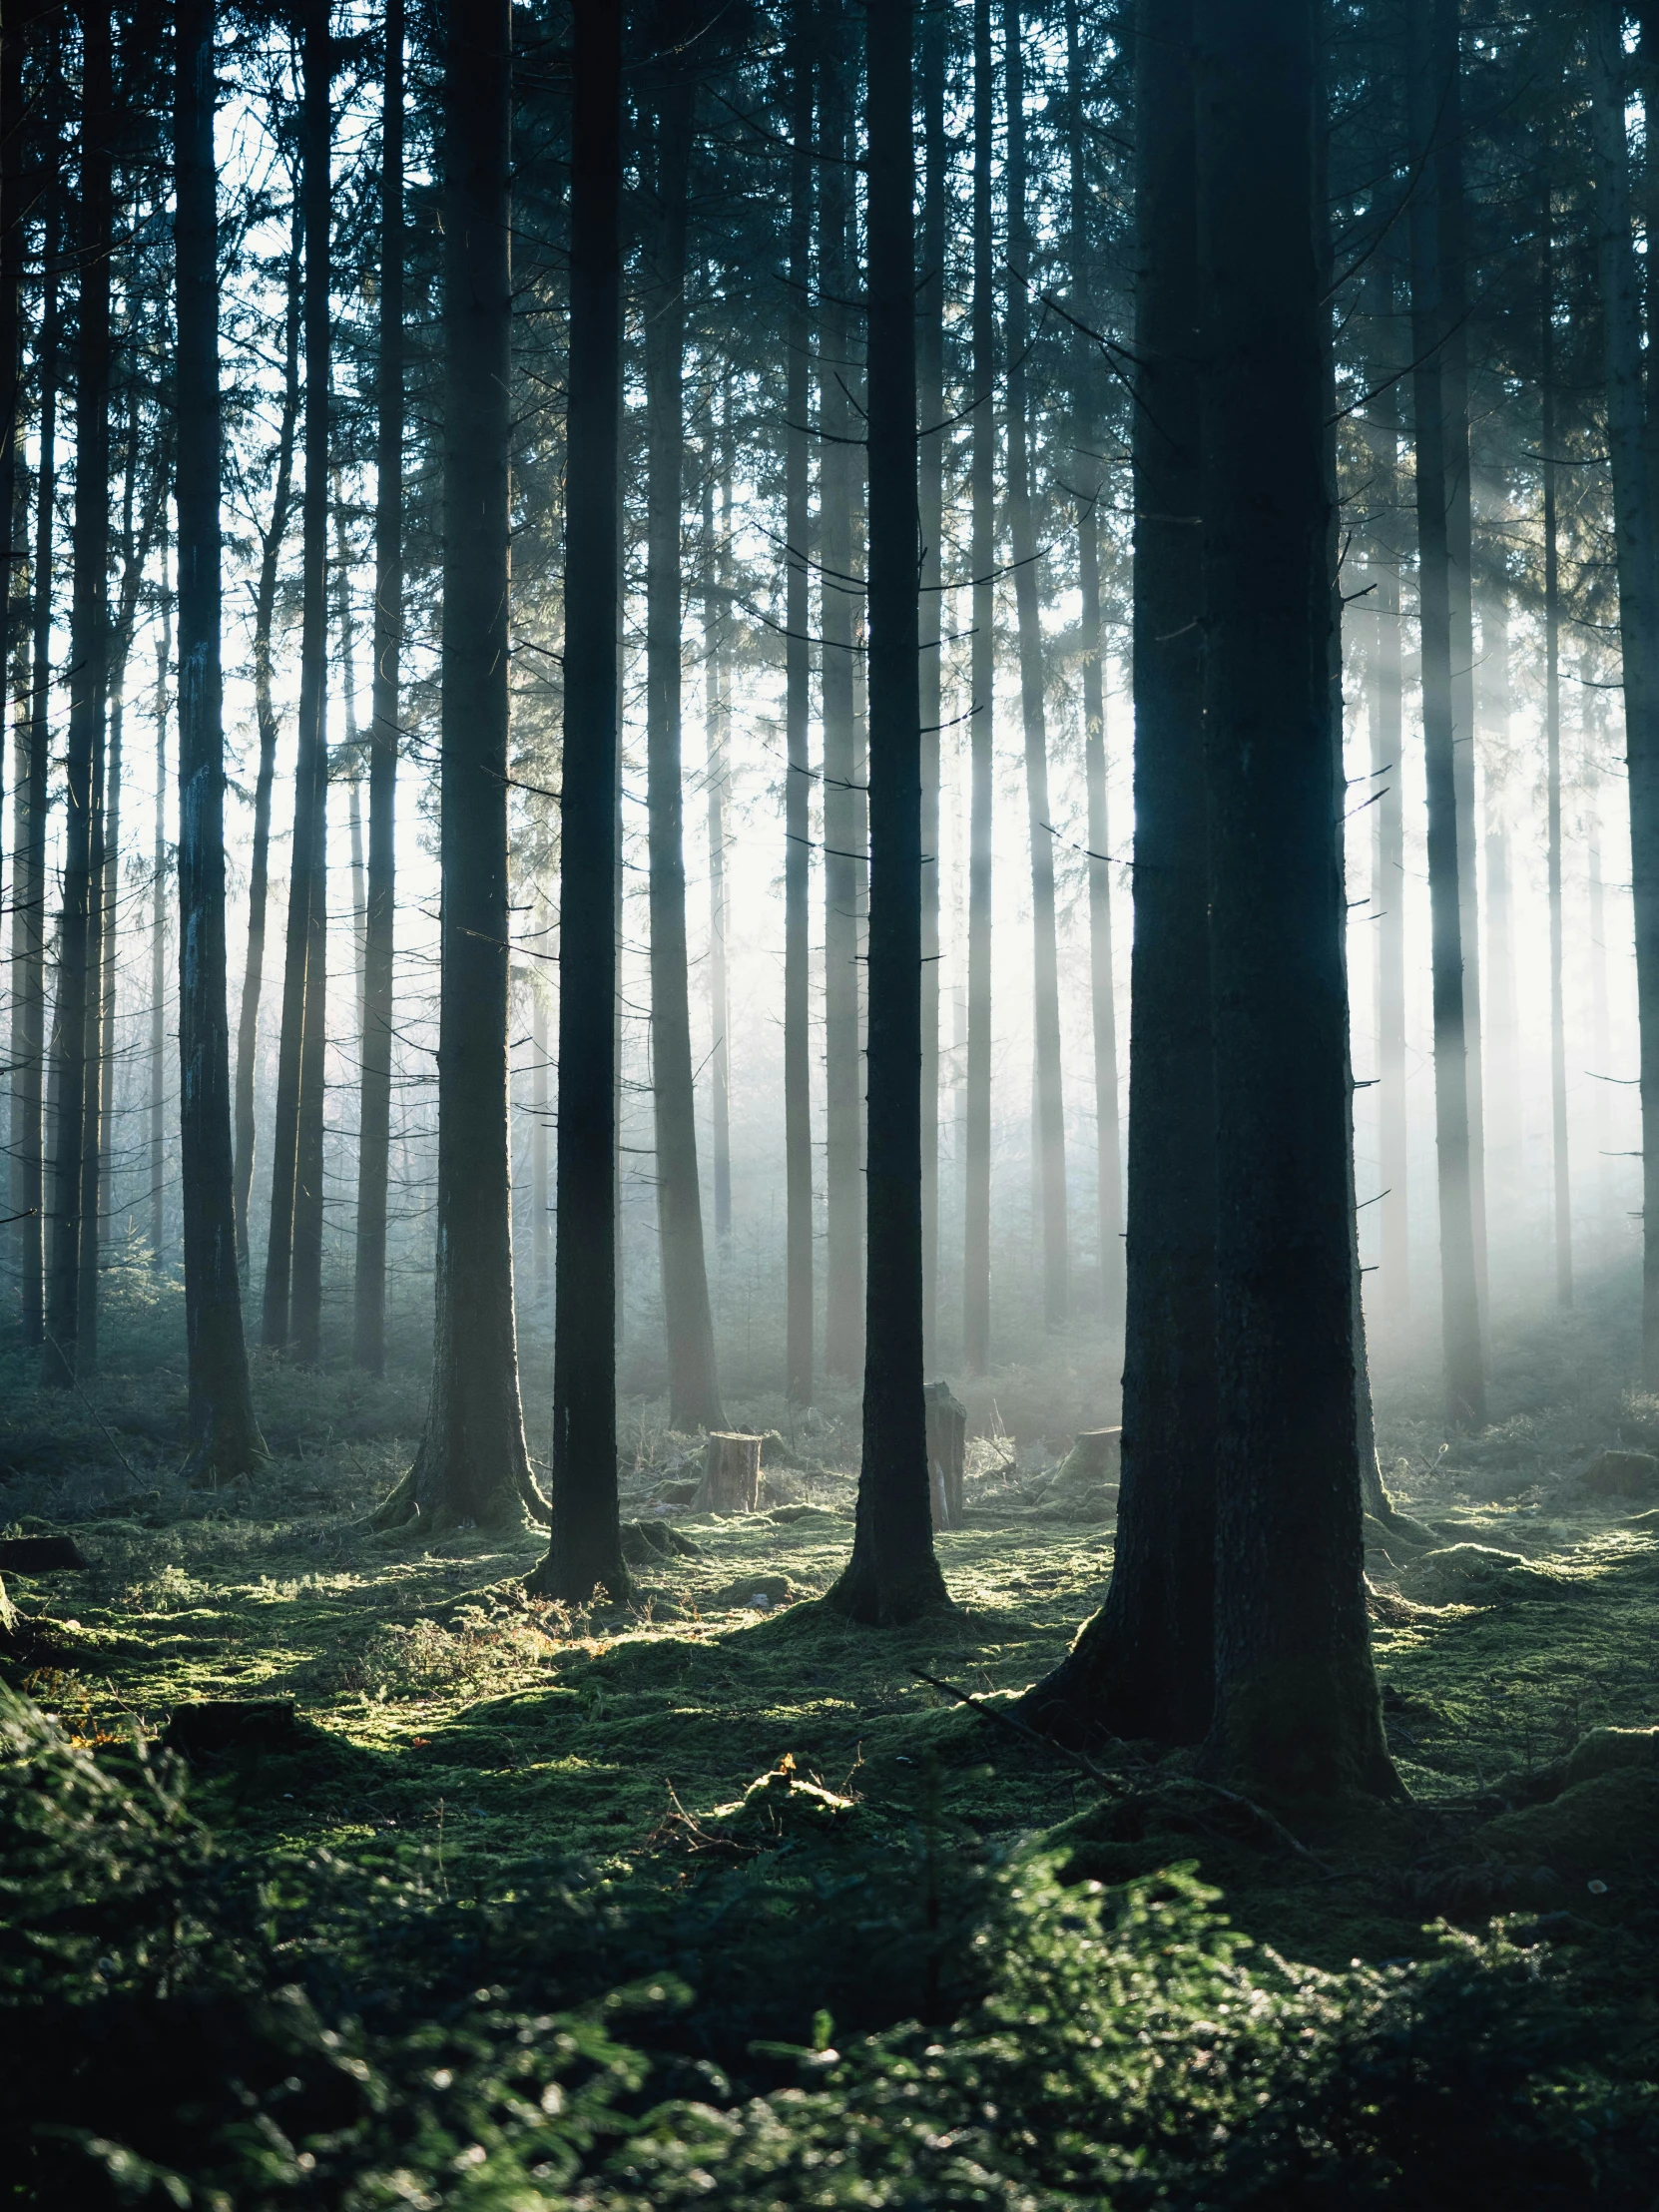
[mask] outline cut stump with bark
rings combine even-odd
[[[718,1431],[707,1435],[704,1472],[695,1502],[696,1510],[719,1513],[753,1512],[758,1508],[762,1436]]]
[[[1071,1486],[1084,1487],[1096,1484],[1116,1484],[1119,1479],[1121,1428],[1111,1427],[1078,1433],[1071,1448],[1056,1473],[1055,1481]]]
[[[944,1382],[924,1386],[926,1439],[932,1526],[934,1530],[960,1528],[963,1518],[963,1486],[965,1455],[966,1409]]]

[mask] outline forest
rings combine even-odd
[[[674,2207],[1239,2212],[1645,2212],[1659,2200],[1659,0],[0,0],[0,990],[8,1199],[0,1220],[0,2199],[59,2212],[673,2212]]]

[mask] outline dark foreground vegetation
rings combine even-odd
[[[1384,1392],[1382,1447],[1411,1524],[1369,1547],[1375,1643],[1393,1753],[1412,1802],[1274,1812],[1125,1745],[1087,1770],[998,1720],[1098,1603],[1112,1559],[1112,1493],[1055,1479],[1067,1439],[1041,1430],[1068,1378],[1005,1370],[985,1389],[964,1527],[937,1540],[957,1611],[876,1638],[814,1602],[845,1562],[856,1450],[850,1402],[771,1445],[761,1513],[699,1518],[685,1503],[687,1444],[638,1400],[623,1409],[638,1602],[578,1613],[523,1597],[538,1539],[461,1532],[439,1543],[366,1526],[420,1419],[416,1379],[260,1372],[262,1423],[277,1456],[258,1482],[207,1495],[180,1482],[183,1389],[164,1377],[176,1316],[148,1299],[115,1319],[104,1381],[73,1401],[7,1377],[8,1536],[72,1535],[88,1566],[9,1583],[20,1608],[3,1707],[0,2138],[9,2194],[37,2204],[222,2206],[1111,2205],[1649,2206],[1658,2156],[1654,1976],[1659,1957],[1659,1512],[1598,1491],[1603,1447],[1659,1443],[1659,1407],[1607,1383],[1606,1309],[1513,1343],[1495,1378],[1499,1425],[1437,1457],[1431,1406]],[[245,1733],[225,1741],[173,1717],[222,1698],[251,1704]],[[922,1676],[981,1699],[970,1712]]]

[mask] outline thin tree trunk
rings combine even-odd
[[[1637,267],[1633,244],[1626,130],[1622,13],[1614,0],[1595,0],[1589,39],[1592,165],[1606,367],[1606,418],[1613,490],[1628,777],[1640,1059],[1643,1255],[1642,1383],[1659,1389],[1659,555],[1644,434],[1642,345]]]
[[[1553,326],[1554,305],[1552,212],[1546,186],[1543,215],[1540,332],[1541,463],[1543,500],[1547,889],[1548,894],[1553,1228],[1557,1304],[1567,1310],[1573,1305],[1573,1263],[1565,1040],[1562,876],[1560,609]]]
[[[35,528],[32,553],[33,593],[32,679],[28,722],[27,767],[17,780],[23,815],[14,884],[14,985],[19,1035],[14,1046],[13,1110],[14,1210],[19,1213],[21,1310],[24,1342],[33,1350],[44,1343],[45,1172],[43,1104],[45,1047],[46,893],[46,838],[49,799],[51,666],[58,385],[61,359],[61,297],[56,266],[62,238],[55,196],[47,208],[44,226],[45,275],[37,350],[38,409]]]
[[[826,1279],[825,1368],[846,1379],[858,1374],[863,1356],[863,1259],[858,855],[859,841],[854,696],[855,620],[862,588],[854,576],[852,517],[857,451],[850,393],[855,381],[850,303],[856,287],[848,147],[848,83],[855,80],[855,54],[846,10],[830,4],[824,33],[821,137],[827,151],[820,198],[820,493],[825,952],[826,1148]]]
[[[1042,1226],[1044,1321],[1049,1330],[1062,1328],[1069,1318],[1069,1249],[1052,817],[1049,796],[1044,697],[1044,658],[1031,495],[1026,364],[1032,256],[1028,211],[1020,0],[1003,0],[1007,80],[1007,180],[1010,272],[1007,335],[1008,508],[1016,603],[1032,884],[1034,1057]]]
[[[551,1064],[548,1019],[547,971],[544,967],[533,977],[531,987],[533,1060],[531,1158],[531,1240],[532,1278],[538,1302],[544,1304],[551,1288],[552,1237],[549,1135],[552,1113],[549,1077]],[[544,895],[538,892],[534,909],[543,950],[551,930],[551,912]]]
[[[98,1372],[98,1326],[100,1250],[100,1176],[104,1104],[102,1047],[107,917],[105,907],[108,849],[106,823],[109,742],[115,693],[113,623],[107,624],[105,726],[95,735],[92,771],[87,911],[85,929],[85,1032],[82,1049],[84,1084],[80,1138],[79,1245],[77,1260],[77,1313],[74,1333],[76,1379],[91,1380]]]
[[[451,0],[445,24],[443,216],[443,618],[441,672],[440,864],[443,885],[438,1060],[438,1213],[433,1378],[425,1432],[413,1466],[378,1515],[383,1524],[508,1526],[545,1513],[530,1476],[521,1409],[514,1321],[509,1124],[510,909],[507,797],[510,724],[511,0],[494,0],[486,11]],[[566,607],[572,637],[578,610]]]
[[[304,207],[304,457],[301,660],[294,805],[273,1164],[272,1211],[263,1304],[263,1340],[269,1348],[290,1350],[302,1364],[314,1365],[320,1352],[322,1085],[326,978],[327,615],[326,587],[329,468],[331,35],[327,0],[304,0],[302,44],[301,191]]]
[[[1081,652],[1088,821],[1092,1038],[1097,1126],[1097,1199],[1102,1312],[1110,1327],[1123,1319],[1124,1280],[1121,1131],[1111,884],[1102,624],[1098,548],[1099,510],[1106,486],[1097,452],[1099,434],[1094,341],[1080,330],[1073,332],[1073,491],[1077,501]],[[1088,198],[1083,105],[1083,66],[1077,0],[1067,0],[1066,15],[1071,279],[1080,324],[1092,314],[1093,272],[1087,220]]]
[[[928,6],[918,11],[924,178],[917,325],[919,448],[919,522],[922,553],[920,606],[920,710],[922,757],[921,877],[921,1103],[924,1359],[936,1362],[938,1247],[940,890],[940,785],[943,480],[945,457],[943,354],[944,274],[949,148],[945,128],[945,10]]]
[[[729,602],[727,559],[730,526],[731,470],[729,445],[721,445],[722,520],[717,541],[714,508],[716,442],[712,429],[704,492],[704,606],[706,797],[710,873],[709,979],[712,1044],[711,1060],[715,1225],[717,1238],[724,1244],[731,1235],[730,1078],[728,1035],[730,1000],[727,966],[728,907],[725,866],[725,807],[728,766],[729,684],[726,642]],[[730,405],[723,393],[723,417]]]
[[[1515,992],[1513,892],[1509,834],[1500,789],[1501,776],[1489,767],[1482,781],[1482,845],[1485,865],[1484,942],[1484,1046],[1491,1083],[1487,1096],[1486,1126],[1488,1162],[1501,1153],[1506,1166],[1504,1202],[1507,1207],[1513,1193],[1521,1132],[1524,1079],[1520,1068]],[[1485,604],[1480,655],[1488,673],[1487,699],[1488,761],[1506,765],[1510,756],[1512,715],[1510,602],[1507,578],[1499,578]]]
[[[916,412],[911,81],[912,0],[870,0],[867,7],[868,358],[881,368],[867,379],[870,882],[867,1083],[866,1239],[867,1275],[861,1463],[851,1559],[828,1597],[831,1608],[872,1626],[902,1623],[947,1602],[932,1543],[923,1394],[920,1077],[921,845]]]
[[[1485,1383],[1475,1236],[1454,750],[1453,657],[1446,413],[1440,350],[1446,328],[1436,138],[1445,125],[1442,50],[1431,34],[1430,14],[1441,0],[1411,0],[1410,94],[1413,154],[1423,171],[1411,205],[1411,296],[1423,721],[1426,777],[1436,1134],[1440,1231],[1442,1324],[1448,1418],[1462,1426],[1485,1425]]]
[[[1393,333],[1395,275],[1380,249],[1367,273],[1366,297],[1372,332],[1368,377],[1376,392],[1366,410],[1366,433],[1373,472],[1373,526],[1368,579],[1375,622],[1369,714],[1373,787],[1372,910],[1376,932],[1375,992],[1377,1005],[1381,1263],[1380,1286],[1385,1309],[1397,1325],[1409,1311],[1408,1133],[1406,1104],[1403,784],[1399,554],[1394,519],[1398,503],[1397,348]]]
[[[1027,1708],[1039,1725],[1075,1741],[1103,1731],[1176,1742],[1201,1739],[1212,1720],[1212,1635],[1215,1541],[1215,1126],[1202,669],[1199,417],[1192,337],[1198,313],[1191,0],[1140,0],[1135,43],[1137,209],[1134,447],[1134,838],[1127,1267],[1120,1496],[1114,1568],[1105,1603],[1059,1668],[1031,1692]]]
[[[376,1376],[384,1371],[386,1246],[395,942],[395,809],[400,730],[403,608],[404,278],[404,0],[387,0],[382,125],[380,281],[376,464],[375,579],[369,778],[367,896],[364,928],[353,1343],[355,1365]],[[538,1282],[546,1280],[545,1116],[537,1121],[541,1149],[537,1234]],[[537,1057],[545,1087],[545,1042]]]
[[[51,1247],[46,1299],[44,1380],[65,1386],[76,1381],[80,1288],[82,1150],[86,1109],[90,931],[96,780],[104,742],[108,648],[109,457],[113,91],[111,79],[112,31],[109,11],[88,0],[83,17],[79,322],[76,405],[76,481],[65,845],[58,982],[53,1028],[55,1111]]]
[[[24,520],[18,502],[18,455],[22,354],[21,280],[27,207],[24,188],[23,145],[24,110],[23,67],[25,42],[17,24],[0,49],[0,517],[5,534],[0,553],[0,669],[13,682],[14,627],[20,632],[14,599],[14,578]],[[7,691],[5,711],[0,716],[0,786],[4,778],[6,724],[12,721],[19,690]],[[13,808],[14,824],[21,826],[26,813],[19,801],[26,770],[20,746]],[[13,996],[13,1095],[20,1066],[16,1046],[23,1042],[17,1001]],[[14,916],[19,907],[17,863],[23,839],[14,833],[12,900]],[[26,670],[27,638],[18,636],[20,666],[15,673],[21,677]]]
[[[620,1601],[631,1587],[620,1544],[616,1443],[616,1028],[618,935],[613,907],[621,860],[618,821],[621,704],[619,687],[622,176],[621,12],[607,0],[574,0],[565,577],[564,745],[561,778],[560,983],[551,1546],[528,1586],[539,1594],[584,1603],[599,1584]]]
[[[810,372],[808,296],[811,279],[813,81],[812,38],[814,0],[793,0],[790,33],[792,158],[787,253],[785,487],[786,491],[786,782],[784,1063],[786,1178],[786,1392],[789,1403],[810,1404],[815,1393],[814,1211],[811,1098],[810,977],[810,492],[807,429]],[[668,150],[669,110],[665,101],[659,126],[662,161]],[[684,223],[664,206],[665,246],[670,222]],[[660,271],[659,282],[671,282],[672,269]],[[669,98],[687,101],[690,95],[677,89]],[[683,195],[683,179],[672,186]]]
[[[299,351],[304,199],[296,189],[292,210],[284,324],[283,393],[276,449],[271,522],[262,532],[262,558],[255,598],[254,661],[256,715],[259,741],[251,861],[248,943],[240,1006],[235,1081],[235,1197],[239,1261],[246,1275],[250,1265],[249,1206],[257,1143],[255,1098],[259,1015],[266,943],[272,799],[278,728],[272,687],[272,643],[279,563],[291,507],[293,455],[299,404]]]
[[[181,1145],[192,1481],[209,1485],[248,1473],[265,1455],[250,1392],[235,1232],[224,867],[224,754],[222,717],[218,235],[214,138],[214,0],[179,0],[176,96],[176,277],[178,306],[179,788]]]
[[[361,751],[355,707],[355,626],[349,588],[349,551],[335,471],[336,608],[340,642],[340,663],[347,792],[347,824],[351,894],[351,950],[354,993],[354,1034],[360,1040],[363,1033],[365,972],[366,900],[361,794]]]
[[[1202,458],[1205,760],[1211,799],[1209,831],[1216,1122],[1216,1710],[1206,1760],[1218,1772],[1287,1794],[1397,1793],[1384,1743],[1366,1609],[1356,1391],[1355,1264],[1341,826],[1344,796],[1332,713],[1333,483],[1327,477],[1330,322],[1326,195],[1318,186],[1318,0],[1265,0],[1246,14],[1227,0],[1195,0]]]
[[[963,1355],[969,1373],[985,1374],[991,1357],[990,1194],[991,1184],[992,873],[994,807],[994,745],[995,351],[991,202],[995,97],[989,0],[974,0],[971,365],[971,567],[969,905],[964,1190]]]
[[[173,601],[168,582],[168,544],[164,529],[161,566],[162,628],[157,650],[155,792],[152,862],[151,917],[151,1003],[149,1129],[152,1270],[158,1273],[164,1268],[166,1248],[165,1126],[167,889],[169,876],[166,833],[168,683],[173,661]]]

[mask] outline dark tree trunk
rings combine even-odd
[[[80,1286],[82,1152],[86,1110],[90,919],[94,890],[94,815],[104,736],[108,652],[109,458],[113,91],[111,79],[112,24],[108,11],[88,2],[83,18],[81,202],[77,251],[79,282],[76,413],[76,467],[65,846],[58,983],[53,1026],[55,1112],[51,1245],[46,1300],[44,1379],[64,1386],[76,1381]]]
[[[1038,556],[1032,514],[1026,367],[1032,252],[1028,213],[1020,0],[1003,0],[1007,81],[1007,180],[1010,272],[1007,322],[1007,486],[1017,619],[1033,911],[1033,1011],[1036,1129],[1041,1205],[1044,1321],[1049,1330],[1063,1328],[1069,1317],[1070,1271],[1060,1025],[1053,831],[1051,824],[1044,700],[1044,652],[1039,601]]]
[[[423,1526],[510,1526],[544,1510],[531,1480],[520,1403],[513,1294],[509,1122],[510,921],[507,807],[510,709],[511,0],[493,0],[483,13],[452,0],[446,22],[443,133],[444,537],[440,787],[441,960],[438,1061],[438,1189],[433,1380],[425,1432],[414,1464],[378,1516],[384,1525],[417,1517]]]
[[[1551,1067],[1553,1221],[1557,1303],[1565,1309],[1573,1305],[1573,1265],[1564,1016],[1561,768],[1560,612],[1553,324],[1554,308],[1552,210],[1547,185],[1543,201],[1540,334],[1541,462],[1543,501],[1546,792]]]
[[[1399,548],[1395,518],[1398,501],[1397,346],[1393,330],[1395,275],[1380,250],[1367,273],[1366,302],[1372,328],[1367,374],[1375,393],[1366,410],[1366,432],[1373,473],[1369,582],[1374,619],[1370,711],[1373,829],[1372,905],[1376,937],[1381,1261],[1380,1288],[1387,1312],[1401,1322],[1409,1310],[1408,1137],[1406,1102],[1404,875]]]
[[[284,324],[283,393],[276,449],[271,521],[262,532],[262,555],[255,602],[254,655],[255,697],[259,744],[251,861],[248,948],[241,995],[235,1082],[235,1196],[239,1260],[245,1274],[250,1265],[249,1206],[257,1143],[255,1094],[259,1022],[267,928],[272,798],[278,730],[272,685],[272,644],[279,564],[291,506],[293,453],[299,405],[299,351],[304,199],[296,190],[292,214]]]
[[[924,176],[917,327],[919,446],[919,520],[921,539],[920,649],[922,939],[921,1000],[921,1103],[924,1360],[935,1362],[938,1253],[940,898],[940,793],[943,480],[945,453],[943,366],[944,274],[949,148],[945,128],[945,10],[928,6],[919,11],[920,81]]]
[[[670,1425],[678,1430],[723,1429],[704,1248],[689,1017],[682,772],[682,618],[683,384],[687,204],[695,83],[677,60],[656,95],[655,226],[649,265],[645,346],[648,444],[647,713],[651,1013],[658,1218],[670,1384]]]
[[[329,468],[331,38],[326,0],[303,0],[301,178],[304,230],[304,457],[301,656],[294,807],[274,1143],[272,1210],[263,1306],[263,1341],[273,1349],[289,1349],[302,1364],[315,1364],[320,1348],[323,1061],[326,980],[327,613],[326,589]]]
[[[564,744],[561,778],[560,961],[552,1485],[553,1525],[550,1553],[528,1584],[539,1593],[581,1604],[599,1584],[620,1601],[631,1585],[619,1542],[615,1405],[616,1054],[619,736],[621,289],[621,16],[608,0],[574,0],[574,27],[565,576]]]
[[[991,205],[995,91],[989,0],[974,0],[971,365],[971,520],[970,779],[967,1050],[966,1054],[963,1330],[964,1365],[975,1375],[988,1370],[991,1349],[990,1210],[991,1166],[992,873],[994,793],[995,344]]]
[[[80,1139],[79,1244],[76,1267],[77,1313],[74,1334],[76,1380],[91,1380],[98,1372],[98,1281],[100,1261],[100,1177],[103,1116],[102,1012],[105,971],[105,896],[108,862],[106,808],[114,666],[113,631],[107,609],[104,728],[95,737],[92,771],[87,909],[85,932],[85,1033],[82,1049],[84,1085]]]
[[[1450,576],[1448,442],[1440,346],[1445,334],[1436,133],[1444,127],[1445,86],[1428,17],[1440,0],[1412,0],[1410,78],[1413,156],[1423,169],[1411,207],[1412,332],[1423,720],[1427,797],[1427,829],[1443,1332],[1448,1416],[1460,1425],[1480,1427],[1485,1421],[1485,1383],[1478,1292],[1461,920],[1452,685],[1453,625]]]
[[[784,1053],[786,1179],[786,1389],[789,1402],[810,1405],[815,1391],[814,1213],[811,1098],[810,973],[810,495],[807,423],[809,400],[809,289],[811,282],[814,0],[794,0],[790,36],[792,158],[787,256],[785,484],[786,488],[786,787]]]
[[[1095,340],[1074,330],[1073,489],[1077,501],[1081,649],[1088,821],[1092,1032],[1097,1123],[1097,1179],[1102,1313],[1110,1326],[1122,1320],[1124,1289],[1122,1175],[1116,999],[1111,889],[1102,625],[1098,545],[1099,511],[1106,487],[1098,450],[1098,376]],[[1077,0],[1066,0],[1071,278],[1078,322],[1088,324],[1092,312],[1093,275],[1087,213],[1089,205],[1083,94],[1083,68]]]
[[[1613,491],[1628,777],[1640,1055],[1643,1182],[1642,1382],[1645,1388],[1659,1388],[1659,546],[1656,542],[1653,486],[1644,444],[1643,367],[1638,276],[1632,236],[1621,12],[1616,0],[1595,0],[1589,40],[1595,216],[1605,351],[1606,422]]]
[[[828,13],[824,42],[821,137],[829,155],[822,172],[820,210],[821,600],[824,821],[826,1121],[826,1369],[835,1377],[856,1376],[863,1354],[863,1261],[859,935],[859,855],[862,850],[855,786],[854,633],[862,586],[854,580],[852,518],[858,458],[850,393],[855,386],[850,305],[856,286],[853,241],[854,211],[846,155],[849,142],[848,84],[855,81],[855,59],[847,14],[836,4]]]
[[[382,113],[381,216],[373,686],[370,731],[367,901],[363,954],[363,1002],[353,1334],[353,1358],[359,1367],[376,1376],[384,1371],[387,1207],[394,968],[395,807],[399,736],[403,579],[402,535],[404,406],[403,270],[404,0],[387,0],[384,30],[386,53]],[[546,1232],[538,1223],[538,1251]]]
[[[55,197],[48,205],[44,224],[46,265],[36,362],[39,397],[33,568],[33,625],[27,769],[17,779],[22,812],[14,885],[15,1039],[12,1120],[14,1210],[19,1213],[21,1307],[24,1343],[34,1349],[44,1343],[45,1173],[43,1103],[45,1046],[46,894],[46,836],[49,800],[51,666],[57,410],[61,354],[60,291],[56,266],[61,240]]]
[[[213,0],[179,0],[175,123],[178,429],[179,817],[181,1135],[191,1480],[209,1485],[245,1474],[265,1455],[250,1392],[235,1232],[225,902],[221,616],[219,297]]]
[[[0,49],[0,518],[5,534],[0,553],[0,671],[13,671],[14,583],[23,518],[19,511],[17,458],[22,334],[20,289],[26,211],[22,154],[24,119],[23,78],[24,39],[15,23]],[[23,777],[20,773],[14,793],[14,824],[26,821],[26,803],[20,805]],[[6,716],[0,718],[0,787],[4,779],[5,722],[11,719],[10,691]],[[25,1041],[15,995],[13,1003],[14,1046]],[[17,852],[14,848],[13,913],[19,912]],[[12,1082],[17,1083],[18,1055],[14,1048]]]
[[[1317,0],[1266,0],[1246,16],[1227,0],[1195,0],[1205,661],[1216,1126],[1217,1523],[1215,1609],[1216,1712],[1206,1756],[1216,1770],[1273,1791],[1396,1790],[1384,1745],[1366,1614],[1356,1391],[1355,1268],[1341,830],[1344,795],[1332,714],[1333,486],[1327,479],[1330,320],[1325,199],[1317,160],[1319,53]]]
[[[1114,1568],[1105,1603],[1059,1668],[1029,1695],[1031,1717],[1052,1732],[1083,1740],[1096,1731],[1182,1743],[1202,1738],[1211,1721],[1215,1530],[1215,1120],[1202,671],[1201,476],[1193,335],[1198,313],[1192,0],[1140,0],[1135,46],[1137,211],[1134,445],[1134,857],[1126,1296],[1120,1493]]]
[[[868,359],[881,368],[867,380],[870,885],[867,1081],[866,1241],[867,1275],[861,1462],[852,1557],[829,1595],[830,1607],[868,1625],[902,1624],[947,1601],[932,1542],[923,1391],[920,1091],[921,760],[918,676],[918,547],[911,84],[912,0],[871,0],[867,8]]]

